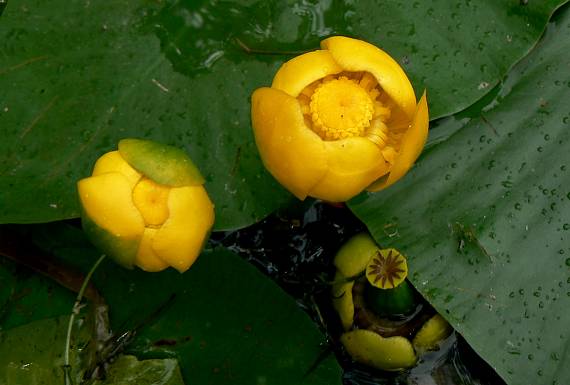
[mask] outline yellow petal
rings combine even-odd
[[[111,172],[118,172],[127,178],[132,188],[138,182],[142,175],[127,163],[120,154],[119,151],[113,151],[105,154],[99,158],[95,164],[92,175],[95,176]]]
[[[87,215],[96,225],[109,232],[116,237],[130,238],[142,236],[144,229],[144,222],[142,217],[135,206],[132,200],[131,189],[130,183],[126,177],[118,173],[107,173],[83,179],[78,182],[78,188],[81,204]]]
[[[294,97],[298,96],[304,88],[313,82],[326,76],[339,73],[343,70],[335,61],[328,51],[320,50],[316,50],[296,57],[283,64],[278,71],[273,79],[272,88],[281,90]]]
[[[335,61],[346,71],[366,71],[371,73],[375,77],[382,88],[403,111],[408,115],[411,121],[414,114],[416,103],[414,91],[408,78],[398,63],[386,53],[375,46],[364,41],[341,36],[336,36],[325,39],[321,43],[321,47],[330,51]]]
[[[181,272],[186,271],[194,262],[200,253],[206,241],[210,230],[214,222],[214,211],[213,206],[203,186],[187,186],[171,188],[168,199],[169,217],[155,235],[152,247],[159,258]]]
[[[141,179],[134,188],[132,194],[134,203],[137,208],[143,217],[146,225],[151,225],[158,226],[165,222],[169,215],[168,204],[168,198],[170,187],[156,183],[150,179],[146,178]]]
[[[152,244],[155,236],[158,230],[151,228],[146,228],[141,239],[137,253],[136,258],[135,264],[145,271],[150,272],[157,272],[166,269],[169,265],[159,257],[154,251]]]
[[[252,122],[256,143],[265,166],[274,177],[286,188],[301,200],[305,199],[311,189],[316,185],[326,172],[327,166],[326,156],[323,142],[320,137],[306,126],[297,100],[283,91],[267,88],[259,88],[252,94]]]
[[[352,289],[354,285],[354,281],[346,282],[341,282],[346,279],[340,272],[336,272],[335,281],[339,281],[339,283],[334,284],[331,291],[332,297],[332,303],[341,320],[344,330],[349,330],[352,326],[354,318],[354,306],[352,293]]]
[[[437,349],[440,342],[451,334],[453,330],[447,321],[440,315],[438,314],[429,319],[421,328],[413,339],[413,345],[418,351],[435,350]]]
[[[310,190],[309,195],[321,199],[333,202],[342,202],[350,199],[361,192],[375,180],[389,171],[389,164],[385,162],[383,157],[378,147],[368,139],[363,137],[353,137],[340,140],[323,142],[327,156],[327,164],[328,170],[326,174],[318,184]]]
[[[414,350],[410,341],[403,337],[397,336],[385,338],[369,330],[360,329],[345,333],[341,336],[340,340],[348,352],[355,361],[380,369],[390,371],[404,369],[413,366],[416,361],[416,356]]]
[[[345,243],[336,254],[333,262],[338,271],[346,277],[352,277],[356,276],[365,270],[370,259],[380,250],[372,238],[367,233],[362,233],[354,236]]]
[[[393,184],[406,174],[419,156],[424,146],[428,136],[429,118],[426,92],[425,91],[417,106],[417,110],[410,128],[405,133],[401,140],[401,145],[398,157],[396,158],[395,163],[388,176],[368,187],[367,191],[379,191]]]
[[[126,177],[118,173],[111,172],[79,180],[78,185],[79,196],[83,212],[82,221],[84,229],[91,241],[103,251],[108,254],[125,267],[131,267],[134,262],[139,241],[144,231],[144,220],[134,205],[131,198],[131,184]]]

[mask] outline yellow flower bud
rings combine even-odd
[[[406,174],[421,152],[427,138],[429,118],[425,92],[418,104],[411,83],[398,63],[379,48],[360,40],[338,36],[321,41],[321,49],[298,56],[285,63],[275,75],[271,88],[264,87],[256,90],[252,96],[252,124],[257,145],[266,168],[281,184],[301,200],[309,196],[333,202],[346,201],[364,190],[377,191],[389,186]]]
[[[123,266],[130,268],[135,265],[146,271],[160,271],[170,266],[181,272],[185,271],[193,264],[205,244],[214,221],[214,207],[205,190],[203,177],[185,152],[177,148],[146,140],[134,139],[124,139],[119,142],[118,151],[107,152],[97,160],[91,177],[80,180],[77,187],[82,208],[82,222],[84,230],[93,243]]]

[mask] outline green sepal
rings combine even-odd
[[[186,152],[179,148],[172,146],[163,144],[148,140],[138,139],[121,139],[118,144],[118,148],[121,155],[131,166],[141,173],[155,182],[164,185],[176,187],[189,186],[195,186],[204,184],[205,180],[196,166]]]
[[[140,241],[140,237],[133,239],[122,239],[111,234],[107,231],[99,226],[87,216],[84,210],[82,210],[81,217],[83,229],[88,238],[99,250],[107,255],[120,265],[128,269],[133,269]]]
[[[365,286],[364,297],[367,304],[371,311],[380,316],[401,315],[409,314],[415,309],[417,305],[415,292],[406,280],[393,289],[380,289],[373,286],[367,282]]]

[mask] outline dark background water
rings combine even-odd
[[[287,292],[295,298],[298,303],[311,317],[328,337],[329,349],[322,354],[335,354],[344,370],[344,385],[396,384],[427,385],[504,385],[503,381],[487,363],[480,358],[458,333],[454,333],[443,342],[439,351],[424,354],[416,367],[399,373],[386,372],[375,370],[353,362],[337,340],[343,330],[330,302],[330,282],[333,278],[335,269],[332,262],[337,251],[350,237],[367,229],[345,206],[311,201],[303,203],[295,203],[286,209],[281,210],[258,223],[243,230],[213,233],[211,242],[222,245],[239,254],[275,281]]]

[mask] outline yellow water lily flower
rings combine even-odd
[[[194,262],[203,248],[214,221],[214,207],[203,185],[204,179],[187,154],[180,149],[147,140],[133,139],[124,139],[119,142],[118,151],[108,152],[97,160],[92,175],[78,182],[78,190],[82,211],[82,222],[84,230],[92,242],[122,265],[129,268],[135,265],[146,271],[156,272],[171,266],[181,272],[186,271]]]
[[[258,149],[266,168],[287,189],[301,200],[309,196],[333,202],[346,201],[364,190],[377,191],[389,186],[401,178],[411,167],[421,152],[427,138],[429,118],[425,92],[418,104],[411,83],[398,63],[382,50],[364,41],[336,35],[321,42],[321,49],[298,56],[287,62],[276,73],[271,87],[258,88],[252,95],[252,124]]]
[[[340,319],[344,331],[339,340],[353,360],[382,370],[393,371],[402,370],[414,366],[422,355],[431,350],[437,350],[444,340],[454,331],[441,314],[431,315],[429,311],[420,309],[418,313],[412,314],[418,308],[411,287],[406,280],[408,269],[406,258],[396,249],[380,249],[373,239],[366,232],[351,237],[338,251],[333,260],[336,271],[331,291],[332,303]],[[409,317],[406,322],[396,321],[389,316],[405,314]]]

